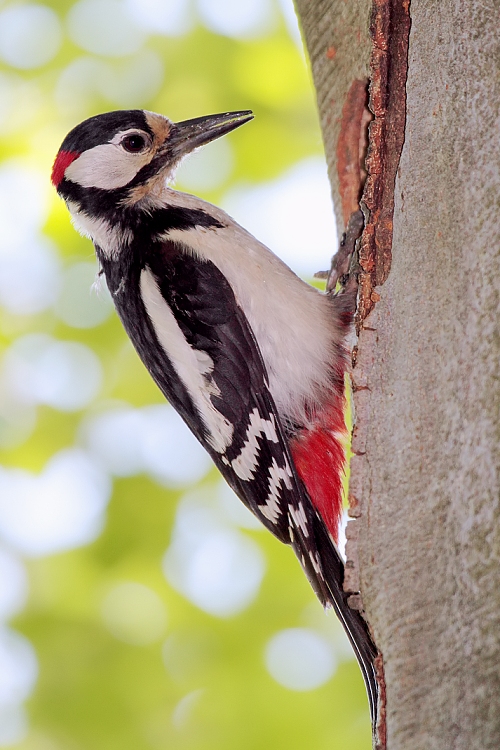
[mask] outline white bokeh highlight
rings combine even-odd
[[[255,187],[236,187],[225,196],[222,205],[229,214],[297,272],[311,278],[316,272],[329,267],[331,257],[336,251],[336,227],[326,166],[323,159],[313,157],[298,163],[275,181]]]
[[[44,103],[44,98],[37,82],[25,79],[17,74],[0,71],[0,133],[5,136],[10,133],[16,133],[17,137],[21,131],[25,131],[32,127],[36,116]]]
[[[263,531],[265,527],[257,518],[243,503],[225,481],[221,480],[216,487],[215,498],[215,507],[221,512],[224,521],[240,528],[259,531]]]
[[[194,711],[206,691],[203,687],[198,689],[191,691],[182,698],[176,705],[172,713],[172,721],[173,725],[176,729],[181,730],[188,725]]]
[[[176,173],[176,184],[178,188],[189,192],[206,191],[218,188],[228,180],[233,170],[234,164],[233,150],[230,141],[222,139],[208,144],[202,149],[196,151],[183,161]]]
[[[48,216],[48,182],[46,175],[18,161],[12,160],[4,163],[0,169],[0,225],[2,229],[0,235],[0,303],[13,314],[28,315],[40,313],[54,303],[58,293],[60,278],[60,264],[57,251],[50,241],[39,233]]]
[[[31,693],[36,683],[38,675],[38,664],[35,652],[30,642],[22,635],[6,627],[0,627],[0,746],[7,746],[12,745],[23,740],[28,730],[28,721],[22,703]]]
[[[3,707],[0,703],[0,746],[5,747],[9,747],[19,743],[25,739],[28,733],[28,719],[22,702],[4,705]]]
[[[281,631],[272,637],[265,648],[265,663],[270,674],[281,685],[291,690],[304,691],[315,689],[326,683],[334,675],[336,668],[336,661],[334,651],[329,641],[320,634],[311,629],[305,628],[292,628]]]
[[[10,312],[17,315],[34,315],[42,312],[53,305],[59,292],[59,283],[60,263],[56,249],[48,240],[42,237],[37,237],[25,242],[16,244],[7,248],[0,243],[0,303]]]
[[[50,406],[61,411],[70,412],[82,409],[89,405],[97,395],[101,387],[102,379],[102,367],[96,354],[87,346],[77,342],[57,340],[46,334],[29,334],[15,340],[6,352],[3,362],[3,382],[16,400],[26,404],[41,404]]]
[[[254,0],[243,2],[236,2],[232,0],[197,0],[198,13],[202,22],[209,30],[221,35],[237,38],[248,38],[261,36],[272,29],[275,17],[273,4],[268,0]]]
[[[125,0],[125,7],[135,23],[150,33],[162,34],[168,36],[179,36],[187,33],[191,30],[193,23],[193,16],[190,9],[191,4],[189,0],[152,0]]]
[[[291,37],[297,46],[302,56],[305,58],[304,47],[301,35],[300,28],[294,5],[292,0],[279,0],[279,5],[289,33]]]
[[[96,262],[79,262],[71,265],[62,274],[59,294],[55,307],[56,314],[63,322],[72,327],[82,329],[95,327],[108,319],[114,308],[110,294],[105,283],[96,283],[96,277],[98,269]]]
[[[17,447],[26,441],[32,433],[36,424],[36,408],[29,404],[20,403],[12,397],[5,385],[5,383],[0,374],[0,447],[5,449]]]
[[[136,409],[126,405],[120,405],[86,419],[81,428],[80,435],[83,445],[100,465],[107,471],[116,476],[130,476],[141,473],[147,473],[156,481],[168,487],[183,486],[199,481],[209,470],[212,464],[208,455],[173,408],[165,404],[159,404]]]
[[[71,39],[83,49],[94,54],[112,57],[117,57],[134,54],[140,49],[145,39],[144,31],[139,28],[133,17],[129,14],[125,5],[118,0],[79,0],[70,10],[68,17],[68,28]]]
[[[318,607],[317,601],[311,601],[304,609],[300,619],[303,626],[322,636],[330,645],[333,650],[337,664],[347,661],[355,660],[356,656],[346,633],[333,609],[331,608],[325,611]]]
[[[5,706],[25,700],[32,691],[38,675],[38,666],[35,652],[29,641],[22,635],[3,626],[0,630],[0,706]]]
[[[95,465],[83,451],[76,449],[66,449],[52,456],[40,474],[34,474],[25,470],[0,468],[0,539],[23,555],[34,557],[56,553],[89,543],[97,538],[104,526],[106,509],[111,490],[110,482],[106,474]]]
[[[62,33],[60,23],[57,15],[52,9],[45,5],[30,3],[13,5],[0,12],[0,56],[6,64],[21,69],[32,69],[48,63],[58,52],[62,39]]]
[[[165,72],[162,58],[154,51],[145,49],[133,55],[108,61],[88,56],[74,58],[61,72],[55,88],[55,98],[60,112],[75,119],[87,116],[90,109],[103,97],[119,108],[132,108],[147,107],[153,97],[159,93],[163,84]]]
[[[44,173],[20,161],[12,159],[4,162],[0,169],[0,223],[2,230],[0,237],[1,246],[5,248],[15,243],[30,239],[41,229],[48,216],[49,194],[50,185]]]
[[[74,57],[66,67],[62,69],[55,87],[54,95],[57,106],[62,115],[74,118],[74,120],[83,119],[88,116],[88,112],[95,100],[99,90],[99,84],[106,70],[106,63],[99,59],[88,56]]]
[[[265,558],[258,544],[247,536],[226,524],[200,493],[193,493],[186,496],[178,505],[171,543],[164,557],[163,570],[169,583],[200,609],[219,617],[230,617],[246,609],[257,596],[265,570]]]
[[[160,405],[154,405],[143,408],[142,412],[145,418],[145,428],[143,437],[142,454],[146,470],[153,478],[167,486],[182,486],[189,483],[196,483],[205,475],[212,465],[211,459],[174,409]]]
[[[160,56],[151,50],[142,50],[131,58],[103,66],[102,73],[97,82],[99,92],[104,97],[121,108],[136,108],[144,106],[161,90],[164,78],[164,64]]]
[[[107,593],[102,602],[101,609],[101,616],[108,630],[115,638],[131,645],[145,646],[156,642],[164,636],[167,619],[166,609],[164,603],[154,591],[145,585],[127,580],[116,585]]]
[[[23,564],[13,553],[4,548],[0,547],[0,621],[4,622],[22,610],[26,604],[28,593],[28,584],[26,572]]]

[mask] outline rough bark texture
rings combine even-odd
[[[358,577],[365,610],[383,656],[387,699],[387,750],[497,750],[500,746],[500,252],[499,5],[497,0],[412,0],[405,138],[396,182],[390,274],[376,290],[375,305],[360,331],[354,376],[357,419],[351,480],[357,502],[351,538],[357,539]],[[345,54],[356,56],[337,69],[326,53],[342,13],[360,14],[364,24],[370,11],[366,4],[299,0],[298,4],[316,83],[330,171],[340,212],[337,149],[343,106],[351,83],[366,74],[373,43],[364,35],[359,45],[346,44]],[[331,105],[336,85],[339,101]]]
[[[365,230],[360,243],[359,258],[360,266],[357,323],[358,333],[361,325],[379,299],[374,287],[385,282],[390,270],[392,259],[392,242],[395,180],[405,136],[406,108],[405,86],[407,74],[410,21],[409,10],[409,0],[373,0],[370,28],[372,47],[370,70],[369,105],[374,115],[374,120],[370,127],[368,151],[366,161],[368,176],[363,190],[362,203],[366,210]]]

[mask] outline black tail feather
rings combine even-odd
[[[377,718],[379,691],[374,662],[378,652],[369,632],[367,624],[359,612],[350,607],[347,600],[349,595],[343,590],[344,570],[344,564],[336,546],[327,531],[321,519],[316,516],[314,524],[314,528],[316,539],[316,548],[319,553],[322,575],[318,574],[308,556],[304,554],[304,550],[295,549],[316,594],[325,607],[333,607],[350,641],[362,672],[368,696],[373,731],[375,734],[375,729]],[[292,546],[298,547],[300,543],[297,539]]]

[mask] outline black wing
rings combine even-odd
[[[373,669],[373,660],[376,652],[362,617],[348,606],[343,588],[344,567],[338,552],[296,472],[276,407],[268,387],[267,373],[255,338],[227,280],[212,262],[195,258],[176,243],[154,243],[150,250],[138,249],[115,260],[107,259],[97,251],[119,314],[127,332],[144,363],[159,387],[209,453],[222,474],[238,496],[277,538],[293,547],[316,593],[323,604],[334,607],[351,641],[365,677],[373,716],[377,698],[377,686]],[[223,450],[215,450],[213,437],[167,350],[160,343],[154,321],[148,313],[141,294],[140,277],[143,271],[151,273],[161,294],[161,301],[173,315],[185,340],[207,365],[203,376],[212,407],[232,426],[230,439],[225,441]]]
[[[154,276],[163,299],[173,314],[186,341],[199,357],[204,357],[209,365],[204,376],[204,385],[209,392],[211,405],[231,427],[231,438],[225,441],[224,450],[215,450],[213,437],[196,408],[182,415],[192,430],[201,441],[226,479],[242,500],[281,541],[290,543],[291,509],[299,512],[306,499],[297,478],[282,431],[276,408],[268,388],[266,371],[255,339],[227,280],[212,262],[200,260],[164,243],[161,253],[148,258],[147,266]],[[162,378],[157,383],[171,401],[171,381]]]

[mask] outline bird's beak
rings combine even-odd
[[[249,111],[243,111],[209,115],[173,124],[166,143],[168,150],[175,161],[179,160],[196,149],[224,135],[253,119],[253,113]]]

